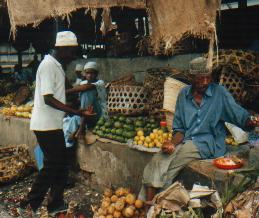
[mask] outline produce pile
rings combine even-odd
[[[7,94],[6,96],[1,96],[0,99],[0,105],[3,105],[8,106],[12,105],[13,99],[14,101],[15,93],[9,93],[11,94]]]
[[[10,107],[6,107],[4,108],[0,111],[3,115],[12,116],[20,117],[25,118],[31,118],[32,106],[28,105],[25,105],[17,106],[14,105]]]
[[[0,183],[4,183],[23,176],[33,164],[29,154],[29,150],[27,145],[18,145],[16,146],[8,146],[6,147],[0,146]]]
[[[103,138],[107,138],[113,140],[118,141],[122,143],[126,143],[129,139],[134,139],[135,136],[137,136],[138,132],[141,133],[142,136],[151,134],[153,130],[159,128],[159,120],[151,116],[152,117],[137,117],[137,118],[121,116],[112,116],[107,119],[103,117],[99,119],[95,128],[94,127],[93,133]]]
[[[111,189],[107,189],[104,191],[104,195],[101,204],[100,208],[96,209],[95,210],[94,218],[123,218],[130,217],[139,218],[143,218],[145,217],[145,213],[143,208],[144,204],[143,201],[140,200],[136,198],[135,194],[131,193],[129,189],[127,188],[118,188],[115,192]]]
[[[172,139],[172,133],[168,133],[167,131],[160,129],[154,129],[149,135],[145,136],[144,132],[141,130],[137,131],[137,136],[135,136],[134,140],[134,144],[139,145],[143,145],[144,147],[151,148],[156,147],[161,148],[164,142]]]

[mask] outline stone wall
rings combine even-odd
[[[135,73],[136,79],[140,81],[143,80],[144,73],[147,69],[151,68],[164,67],[173,67],[179,69],[185,70],[189,68],[189,63],[192,59],[202,55],[197,53],[192,54],[177,55],[169,58],[160,58],[151,56],[149,57],[145,57],[123,58],[100,58],[82,59],[75,61],[68,66],[67,73],[68,77],[72,82],[75,78],[75,74],[73,72],[75,68],[76,63],[80,63],[84,65],[88,61],[95,61],[98,63],[100,70],[100,75],[99,77],[107,82],[115,80],[115,79],[128,73]]]
[[[37,142],[34,134],[29,128],[29,124],[30,120],[29,119],[25,119],[13,117],[7,117],[0,114],[0,146],[15,145],[22,144],[26,144],[29,146],[31,154],[33,154],[33,149]]]
[[[130,149],[128,146],[108,143],[97,142],[91,146],[79,145],[78,152],[78,161],[81,169],[91,174],[90,178],[92,187],[102,188],[111,186],[118,187],[122,186],[126,187],[130,187],[136,192],[138,192],[140,188],[143,171],[145,166],[151,158],[152,154],[142,152],[135,150]]]
[[[146,165],[151,158],[152,154],[130,149],[130,148],[125,145],[121,145],[108,143],[97,142],[90,146],[80,144],[78,145],[77,154],[78,162],[81,169],[89,174],[90,182],[91,187],[101,190],[111,185],[114,187],[125,186],[130,187],[137,193],[140,189],[143,170]],[[198,182],[202,185],[207,185],[211,187],[216,187],[220,194],[224,193],[226,186],[226,182],[230,176],[229,171],[224,170],[220,170],[214,167],[211,160],[206,160],[202,161],[195,161],[188,165],[179,176],[178,180],[182,182],[188,189],[192,188],[193,183]],[[29,121],[30,120],[12,117],[10,118],[0,115],[0,145],[9,145],[28,144],[33,158],[33,151],[36,141],[34,134],[29,129]],[[237,183],[241,181],[242,177],[241,175],[237,174],[234,182]]]

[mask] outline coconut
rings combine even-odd
[[[99,208],[98,210],[98,214],[99,216],[104,215],[104,216],[107,215],[107,209],[105,208]]]
[[[126,217],[133,217],[134,215],[134,211],[135,213],[134,207],[130,206],[126,208],[123,210],[123,215]]]
[[[111,214],[113,214],[115,210],[115,206],[113,204],[111,205],[107,208],[108,215],[109,214],[113,215]]]
[[[118,211],[120,211],[124,208],[125,204],[123,201],[119,200],[115,203],[115,209]]]
[[[111,203],[111,199],[109,197],[105,197],[105,195],[102,201],[103,203],[103,201],[107,201],[107,202]]]
[[[124,188],[121,187],[119,188],[115,191],[115,194],[119,197],[123,196],[125,191]]]
[[[121,211],[119,211],[115,210],[113,216],[115,218],[121,218],[122,214]]]
[[[113,194],[112,190],[110,189],[105,189],[104,192],[104,196],[110,198]]]
[[[135,195],[133,194],[128,194],[125,199],[126,203],[130,204],[128,205],[133,205],[135,203],[136,199]]]
[[[104,200],[101,205],[102,208],[108,208],[110,206],[110,202],[105,200]]]
[[[126,203],[126,198],[127,197],[123,196],[118,199],[122,201],[125,203]]]
[[[125,195],[125,196],[129,194],[130,194],[130,190],[127,188],[123,188],[123,195]]]
[[[143,207],[143,201],[139,199],[138,198],[135,202],[135,207],[139,209]]]
[[[113,203],[117,202],[119,198],[115,195],[113,195],[113,197],[112,195],[110,199],[111,201]]]

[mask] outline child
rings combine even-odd
[[[98,79],[98,75],[99,71],[96,62],[89,62],[85,64],[83,73],[81,74],[83,75],[85,80],[82,81],[79,86],[73,88],[66,91],[67,94],[72,93],[76,93],[80,92],[80,99],[81,109],[84,109],[90,106],[92,106],[96,114],[97,114],[95,118],[91,120],[87,123],[88,128],[93,128],[96,124],[98,120],[101,116],[107,116],[107,108],[106,99],[107,97],[105,85],[104,81]],[[86,119],[82,117],[81,122],[77,136],[79,137],[77,138],[83,139],[85,130]]]

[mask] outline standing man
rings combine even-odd
[[[93,115],[92,111],[77,110],[70,107],[66,106],[65,87],[65,73],[63,69],[65,66],[75,59],[78,47],[77,39],[74,33],[68,31],[65,31],[57,33],[55,48],[52,55],[46,55],[44,59],[39,66],[36,77],[36,85],[34,101],[34,106],[30,125],[30,129],[33,130],[36,136],[37,140],[44,155],[44,166],[40,171],[30,191],[25,199],[21,200],[20,204],[20,208],[23,209],[30,207],[34,212],[39,208],[47,192],[50,188],[48,203],[48,211],[53,212],[65,209],[67,205],[64,203],[63,196],[64,189],[67,181],[68,173],[68,161],[66,155],[66,148],[63,130],[63,119],[65,112],[68,113],[88,117]]]
[[[172,141],[164,143],[161,153],[154,155],[152,159],[147,165],[144,170],[143,179],[143,185],[139,197],[150,202],[158,191],[169,187],[182,169],[191,161],[201,159],[213,159],[224,155],[227,151],[225,143],[226,132],[224,122],[229,122],[241,128],[248,129],[258,126],[258,120],[254,119],[246,110],[236,103],[234,99],[228,91],[222,86],[212,82],[211,72],[206,69],[206,59],[202,58],[198,58],[191,61],[191,65],[190,73],[192,77],[192,85],[184,87],[178,95],[174,117],[173,125],[174,135]]]

